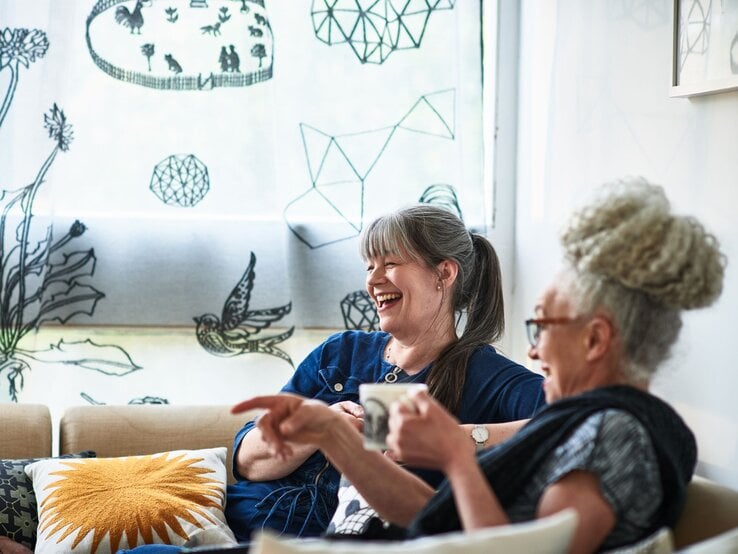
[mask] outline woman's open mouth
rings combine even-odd
[[[383,293],[375,296],[377,305],[380,310],[384,309],[392,305],[398,301],[403,296],[399,293]]]

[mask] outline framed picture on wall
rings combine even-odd
[[[672,75],[670,97],[686,97],[733,91],[738,91],[738,2],[727,0],[674,0],[673,13]]]

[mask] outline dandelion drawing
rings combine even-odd
[[[74,221],[61,238],[55,238],[51,226],[35,231],[33,208],[37,195],[58,153],[67,151],[73,139],[72,127],[63,111],[55,104],[44,116],[44,125],[54,146],[31,184],[16,190],[0,190],[0,374],[7,378],[9,398],[15,402],[24,385],[24,371],[30,368],[28,361],[70,365],[98,371],[108,375],[120,376],[141,369],[124,350],[114,345],[98,345],[89,340],[70,342],[60,341],[44,350],[24,350],[18,345],[22,338],[45,322],[56,321],[63,324],[77,314],[92,315],[98,301],[106,295],[82,281],[93,275],[97,259],[93,249],[67,252],[66,246],[88,229],[81,221]],[[0,128],[13,102],[21,63],[25,68],[46,54],[50,43],[42,30],[14,29],[0,30],[0,72],[6,68],[10,71],[9,85],[0,107]]]
[[[31,184],[14,191],[3,191],[0,195],[0,372],[8,379],[10,400],[17,401],[19,392],[23,387],[23,373],[29,366],[26,359],[67,363],[100,369],[119,375],[139,368],[126,356],[116,352],[111,359],[90,354],[92,343],[60,343],[46,351],[25,351],[19,348],[19,342],[25,335],[49,321],[64,323],[77,314],[92,315],[98,301],[106,295],[82,281],[93,274],[97,260],[93,249],[64,253],[61,249],[85,232],[87,226],[76,220],[61,238],[54,239],[51,225],[47,227],[41,240],[36,241],[32,236],[34,218],[33,207],[37,194],[58,153],[67,151],[73,139],[72,127],[62,110],[55,104],[44,117],[44,125],[54,146]],[[20,221],[14,229],[11,223],[19,217]]]
[[[0,108],[0,127],[11,105],[17,85],[20,67],[21,64],[27,68],[32,63],[46,54],[49,44],[46,34],[41,30],[15,29],[6,28],[0,32],[0,72],[7,67],[11,73],[8,88]]]

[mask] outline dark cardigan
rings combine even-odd
[[[696,443],[693,435],[681,418],[669,405],[652,395],[632,387],[619,385],[600,388],[555,402],[539,412],[513,437],[497,446],[479,454],[479,463],[503,508],[509,504],[518,496],[549,454],[592,414],[609,409],[623,410],[637,418],[648,432],[654,447],[660,471],[663,499],[649,534],[664,526],[673,527],[683,508],[686,496],[686,487],[692,476],[696,461]],[[461,526],[450,484],[445,480],[435,495],[419,513],[408,528],[408,538],[459,530]]]

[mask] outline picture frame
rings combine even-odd
[[[672,63],[670,97],[689,97],[734,91],[738,91],[738,2],[717,0],[673,0]]]

